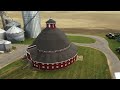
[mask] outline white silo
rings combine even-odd
[[[6,31],[6,35],[7,39],[8,40],[12,42],[24,41],[25,40],[24,35],[24,30],[20,29],[22,28],[17,27],[14,25]]]
[[[40,15],[39,11],[22,11],[23,20],[24,24],[25,36],[29,38],[36,38],[39,34],[41,31],[40,19]]]
[[[4,40],[0,39],[0,51],[11,51],[12,48],[11,41]]]
[[[6,31],[2,29],[0,29],[0,39],[5,39],[5,33]]]

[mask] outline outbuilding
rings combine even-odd
[[[15,25],[13,26],[6,31],[6,35],[7,39],[8,40],[12,42],[17,42],[26,40],[25,39],[24,34],[24,30],[20,29],[22,28],[16,27]]]
[[[5,37],[5,33],[6,31],[2,29],[0,29],[0,39],[3,39],[4,41]]]
[[[0,39],[0,51],[11,51],[12,47],[11,42],[9,41]]]

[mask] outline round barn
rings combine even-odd
[[[49,70],[53,70],[62,68],[66,67],[70,65],[74,62],[76,61],[77,57],[77,47],[67,39],[67,37],[62,31],[57,28],[56,27],[56,21],[52,20],[54,19],[49,19],[46,23],[46,28],[42,30],[42,31],[34,41],[27,49],[27,59],[29,60],[33,67],[37,68],[38,69]]]

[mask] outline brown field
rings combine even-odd
[[[55,12],[51,11],[41,11],[40,15],[41,19],[41,27],[44,28],[45,26],[45,21],[50,17],[54,18],[57,22],[57,27],[62,28],[63,31],[70,33],[75,33],[92,34],[99,34],[111,32],[116,32],[120,31],[120,11],[53,11]],[[14,19],[15,20],[19,22],[23,25],[22,15],[20,11],[7,11],[7,15]]]

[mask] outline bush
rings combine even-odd
[[[13,48],[11,49],[16,50],[16,47],[14,46],[11,47]]]

